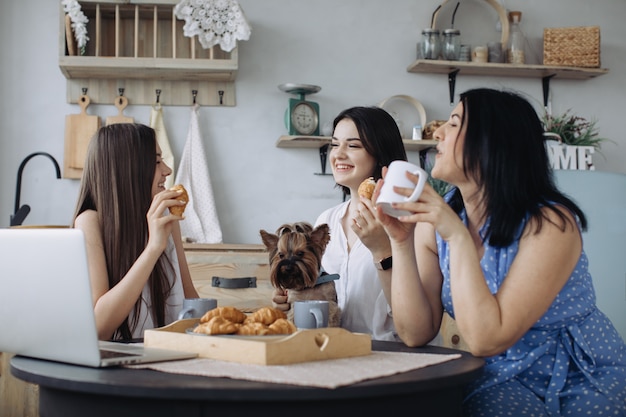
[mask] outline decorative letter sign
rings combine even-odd
[[[594,146],[575,146],[563,145],[553,141],[547,141],[547,146],[546,146],[551,167],[556,170],[595,170],[592,160],[592,156],[595,151]]]

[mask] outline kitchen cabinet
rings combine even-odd
[[[67,102],[77,103],[85,88],[93,104],[112,104],[122,90],[131,104],[152,104],[158,102],[168,105],[191,105],[194,101],[201,105],[235,106],[235,83],[238,67],[238,51],[225,52],[217,46],[205,50],[196,38],[185,37],[183,31],[184,21],[177,19],[173,9],[180,0],[80,0],[81,10],[89,20],[86,26],[89,39],[84,49],[84,54],[76,47],[70,23],[61,4],[60,13],[59,68],[67,79]]]

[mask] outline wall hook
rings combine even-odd
[[[196,101],[198,90],[192,90],[193,99],[193,103],[195,106],[196,102]]]
[[[156,89],[156,103],[158,104],[160,101],[160,97],[161,91],[160,89]]]
[[[222,105],[223,105],[224,90],[223,92],[223,90],[219,90],[218,92],[219,96],[219,104]]]
[[[124,94],[125,88],[118,88],[119,95],[121,98]]]
[[[82,94],[85,95],[87,94],[88,88],[83,87],[82,90]]]

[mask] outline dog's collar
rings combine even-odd
[[[340,278],[339,274],[329,274],[321,268],[320,273],[320,274],[316,282],[316,286],[335,280]]]

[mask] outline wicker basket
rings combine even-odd
[[[600,67],[600,29],[597,25],[588,27],[545,28],[544,29],[544,41],[543,64],[548,65],[579,67],[596,68]]]

